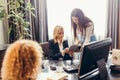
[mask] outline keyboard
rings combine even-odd
[[[77,73],[78,71],[78,65],[71,65],[63,67],[63,70],[68,73]]]
[[[110,65],[110,68],[112,72],[119,72],[120,74],[120,66],[118,65]]]

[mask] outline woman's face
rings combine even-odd
[[[61,40],[62,40],[64,36],[64,32],[63,29],[60,29],[58,32],[58,39]]]
[[[76,24],[78,24],[78,19],[79,21],[78,17],[72,17],[72,21]]]

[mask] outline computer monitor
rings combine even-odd
[[[111,38],[106,38],[106,39],[98,41],[95,41],[88,44],[84,46],[84,49],[82,53],[81,54],[80,64],[79,66],[78,73],[79,79],[81,76],[81,78],[86,76],[99,70],[103,70],[104,71],[100,71],[98,72],[102,72],[101,76],[104,77],[106,76],[102,73],[106,73],[104,68],[106,68],[105,65],[105,64],[107,61],[110,48],[110,47],[112,43],[112,42]]]

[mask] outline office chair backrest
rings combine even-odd
[[[5,53],[6,49],[2,49],[4,50],[0,50],[0,68],[1,70],[3,60]]]
[[[0,44],[0,72],[1,70],[3,60],[6,50],[9,45],[7,44]]]
[[[47,42],[40,43],[41,46],[44,52],[43,53],[45,59],[48,58],[49,52],[49,43],[48,42]]]

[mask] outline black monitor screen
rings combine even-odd
[[[104,59],[105,62],[107,62],[109,52],[110,46],[112,42],[111,38],[106,38],[106,39],[98,41],[93,42],[86,45],[84,47],[83,54],[82,52],[81,57],[80,64],[82,65],[80,65],[78,73],[79,75],[80,76],[90,72],[98,68],[97,63],[97,61],[101,60],[99,59]]]

